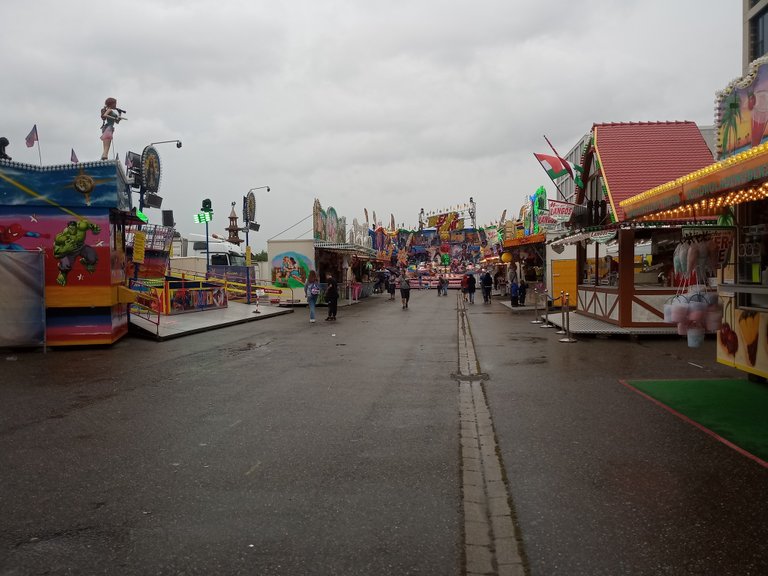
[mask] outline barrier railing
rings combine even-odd
[[[544,296],[545,307],[544,314],[544,320],[539,328],[551,328],[555,326],[549,320],[550,299],[548,294],[548,290],[546,288],[543,292]],[[553,305],[556,299],[552,299]]]
[[[128,314],[142,318],[155,325],[155,334],[159,337],[160,311],[163,307],[158,292],[154,289],[158,283],[144,281],[140,279],[131,279],[129,283],[130,290],[137,292],[136,301],[131,303],[128,307]]]
[[[575,338],[573,338],[570,332],[570,318],[569,293],[565,293],[564,296],[563,307],[564,329],[565,337],[559,339],[560,342],[567,343],[573,343],[577,341]]]
[[[531,321],[532,324],[542,324],[542,320],[540,319],[539,308],[539,297],[541,293],[538,288],[534,288],[534,320]],[[545,300],[545,306],[546,304],[546,298]],[[546,290],[544,292],[546,295]]]

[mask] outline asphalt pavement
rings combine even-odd
[[[449,575],[466,573],[458,372],[457,293],[437,298],[435,291],[413,291],[408,310],[380,294],[339,310],[338,322],[309,323],[306,308],[291,314],[161,342],[129,337],[110,347],[1,352],[0,410],[0,576],[35,574],[252,574]],[[530,314],[479,300],[465,310],[527,574],[538,576],[669,574],[755,575],[768,573],[768,471],[619,384],[620,379],[734,376],[735,372],[715,363],[714,340],[690,350],[682,338],[584,338],[573,344],[559,343],[555,332],[530,323]]]

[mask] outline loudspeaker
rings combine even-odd
[[[162,210],[162,225],[166,227],[174,227],[175,223],[173,214],[173,210]]]
[[[144,203],[146,207],[153,208],[161,208],[163,198],[153,193],[147,192],[144,197]]]

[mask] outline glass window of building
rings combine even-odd
[[[756,17],[752,19],[753,37],[752,36],[753,48],[752,60],[756,59],[768,52],[768,8],[759,13]]]

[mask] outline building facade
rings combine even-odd
[[[742,48],[743,52],[742,63],[743,72],[745,74],[750,63],[756,59],[768,53],[768,0],[743,0],[743,39]]]

